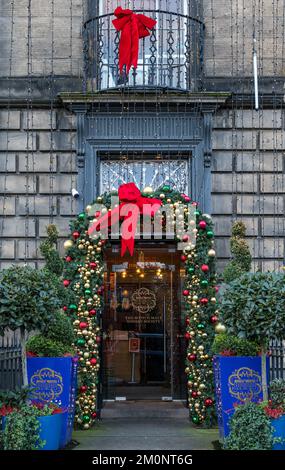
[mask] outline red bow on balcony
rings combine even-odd
[[[114,12],[114,15],[118,18],[113,20],[113,24],[116,29],[121,32],[119,48],[119,68],[121,73],[125,64],[126,68],[127,75],[132,65],[136,69],[138,61],[139,40],[150,35],[150,31],[155,25],[157,21],[142,14],[136,14],[131,10],[127,9],[123,10],[122,7],[117,7]]]

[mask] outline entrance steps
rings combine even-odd
[[[130,418],[165,418],[188,419],[189,414],[184,402],[180,401],[173,401],[171,402],[159,400],[125,400],[127,401],[115,402],[105,402],[101,412],[101,419]]]

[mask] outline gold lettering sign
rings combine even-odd
[[[133,308],[142,314],[147,313],[154,309],[156,305],[156,297],[153,291],[150,290],[146,288],[140,288],[135,291],[132,295],[131,299]]]
[[[228,383],[229,391],[231,395],[238,399],[242,402],[256,398],[260,395],[262,387],[261,382],[261,378],[260,374],[256,371],[247,367],[243,367],[236,370],[229,376]]]

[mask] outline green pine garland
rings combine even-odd
[[[76,336],[76,346],[79,358],[79,393],[77,401],[76,423],[85,429],[89,428],[96,418],[96,406],[100,364],[99,345],[101,340],[100,319],[103,311],[104,297],[103,277],[104,273],[103,252],[105,241],[99,238],[95,240],[88,236],[88,229],[93,217],[88,216],[91,206],[87,206],[86,211],[80,214],[71,224],[71,239],[65,242],[66,253],[63,285],[73,290],[77,302],[64,307],[73,319],[73,323]],[[187,342],[186,372],[188,379],[189,405],[190,416],[193,423],[198,424],[205,422],[210,424],[214,414],[214,391],[212,373],[212,361],[210,350],[214,335],[214,327],[217,321],[216,295],[215,254],[213,247],[213,224],[210,216],[202,213],[197,207],[195,211],[197,231],[196,249],[186,249],[180,258],[185,262],[186,278],[183,292],[184,298],[184,313],[186,325],[185,337]],[[179,193],[166,185],[151,194],[143,194],[144,197],[160,198],[164,204],[190,204],[197,205]],[[111,192],[97,198],[96,203],[102,203],[108,210],[111,205],[111,196],[117,195],[117,192]]]

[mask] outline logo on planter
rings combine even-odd
[[[229,392],[232,396],[236,398],[242,402],[249,400],[253,400],[255,398],[259,398],[262,389],[261,378],[260,374],[256,371],[247,367],[241,367],[233,372],[229,377],[228,382]]]
[[[32,375],[31,380],[32,393],[33,397],[42,401],[48,402],[53,400],[61,395],[63,391],[63,380],[62,375],[58,372],[52,369],[48,368],[43,368],[38,370]]]

